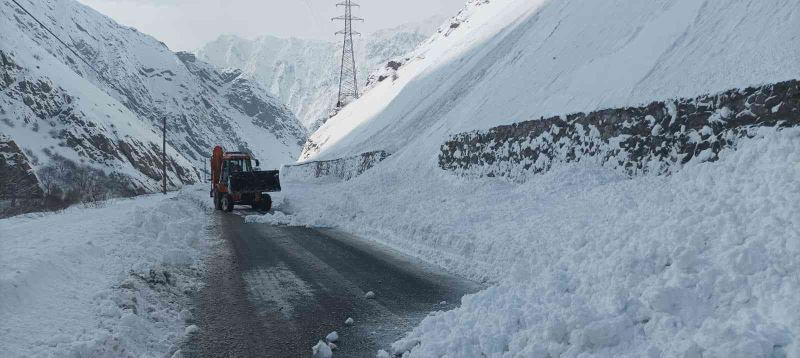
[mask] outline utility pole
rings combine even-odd
[[[339,92],[336,107],[338,109],[342,108],[354,99],[358,99],[358,90],[356,72],[356,66],[353,45],[353,35],[360,35],[360,33],[353,31],[352,25],[353,21],[364,21],[364,19],[352,16],[352,8],[361,6],[350,0],[345,0],[337,4],[337,7],[342,6],[345,11],[344,15],[332,18],[332,22],[339,20],[344,21],[344,29],[335,33],[338,35],[343,35],[343,46],[340,71]]]
[[[166,195],[167,193],[167,172],[166,149],[166,114],[162,118],[162,161],[163,167],[162,180],[162,184],[163,194]]]

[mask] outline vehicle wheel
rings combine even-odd
[[[215,191],[213,196],[214,206],[216,210],[222,210],[222,204],[221,200],[220,195],[219,193]]]
[[[222,210],[229,212],[233,211],[234,205],[231,195],[226,193],[227,194],[223,194],[222,199]]]
[[[262,201],[260,205],[261,210],[266,211],[272,210],[271,209],[272,205],[272,201],[271,196],[267,195],[266,196],[262,198]]]

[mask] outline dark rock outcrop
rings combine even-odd
[[[26,156],[13,140],[0,132],[0,201],[8,201],[4,204],[0,202],[0,211],[6,206],[16,206],[18,200],[34,200],[43,198],[43,191],[39,185],[38,180]]]
[[[655,102],[645,106],[600,110],[586,114],[580,113],[528,121],[495,127],[485,131],[475,131],[454,135],[440,147],[439,167],[466,176],[505,177],[514,181],[524,181],[528,175],[548,171],[555,162],[572,162],[590,160],[619,169],[630,175],[645,174],[668,174],[694,158],[699,161],[715,161],[722,149],[734,147],[740,138],[753,135],[761,127],[788,127],[800,125],[800,82],[793,80],[743,89],[733,89],[722,93],[694,98]]]

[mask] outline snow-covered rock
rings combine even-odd
[[[194,325],[190,325],[185,328],[185,335],[189,336],[190,335],[198,333],[200,330],[200,328],[198,326]]]
[[[324,342],[320,340],[316,345],[312,347],[312,358],[329,358],[334,357],[331,348]]]

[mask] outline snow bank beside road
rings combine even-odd
[[[210,242],[206,230],[210,211],[203,190],[186,189],[166,197],[157,195],[108,202],[105,207],[95,208],[72,207],[60,213],[32,214],[0,220],[0,350],[9,356],[64,356],[99,357],[110,356],[161,357],[176,350],[192,313],[185,309],[188,303],[187,293],[197,289],[199,284],[200,257],[206,252]]]
[[[764,129],[756,138],[742,140],[737,151],[722,151],[718,163],[690,163],[672,176],[646,176],[631,178],[587,163],[564,165],[518,186],[499,179],[463,180],[438,170],[421,169],[412,176],[392,162],[403,159],[393,156],[361,176],[346,183],[314,186],[284,183],[285,201],[280,209],[292,213],[289,223],[338,227],[384,243],[473,278],[491,280],[497,285],[463,299],[461,308],[430,316],[394,347],[396,353],[410,349],[409,357],[552,356],[696,356],[739,357],[800,356],[800,300],[800,220],[800,130],[790,129],[779,132]]]

